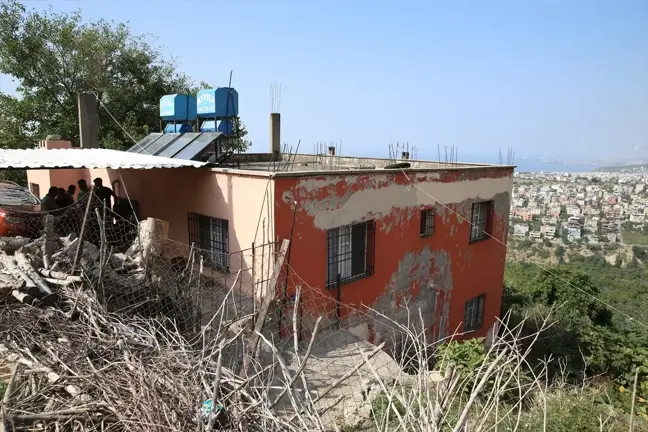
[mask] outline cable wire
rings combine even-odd
[[[135,144],[143,150],[145,149],[138,144],[138,143],[121,124],[113,115],[111,112],[101,100],[98,96],[96,92],[91,93],[94,94],[96,99],[112,119],[121,129]]]
[[[648,323],[645,323],[633,317],[625,312],[584,290],[568,281],[567,280],[537,263],[532,263],[539,267],[539,268],[563,282],[602,304],[612,310],[622,315],[630,321],[635,322],[648,329]],[[422,193],[435,201],[435,203],[439,204],[459,218],[468,223],[472,229],[474,224],[469,220],[451,208],[444,204],[439,202],[435,197],[422,189],[410,179],[410,178],[401,168],[401,171],[409,183],[407,190],[412,187],[414,187]],[[137,142],[116,119],[102,101],[98,97],[96,93],[93,93],[101,105],[113,120],[132,141],[138,146]],[[507,245],[484,230],[481,230],[484,234],[506,248],[507,248]]]

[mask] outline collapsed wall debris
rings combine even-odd
[[[41,238],[0,238],[0,321],[0,365],[10,370],[2,411],[2,423],[6,431],[22,427],[35,427],[41,430],[113,430],[148,431],[225,429],[236,423],[244,430],[323,430],[331,428],[350,406],[341,401],[361,398],[362,414],[354,411],[353,417],[367,418],[372,401],[365,396],[365,378],[376,369],[384,379],[402,376],[401,367],[379,347],[357,340],[349,332],[315,327],[309,342],[296,337],[277,340],[274,320],[276,284],[281,281],[288,241],[281,246],[265,296],[252,310],[242,309],[233,315],[226,305],[235,295],[236,281],[219,295],[223,305],[212,312],[207,324],[201,326],[201,294],[192,287],[200,283],[199,252],[192,247],[170,253],[158,222],[141,221],[135,240],[122,252],[114,252],[103,231],[94,243],[70,234],[62,238],[46,227]]]
[[[161,313],[186,329],[199,325],[199,308],[195,303],[199,300],[195,292],[188,290],[186,282],[191,278],[188,266],[178,267],[177,263],[186,257],[170,256],[162,251],[164,237],[158,236],[157,226],[161,221],[148,219],[140,223],[139,234],[125,253],[115,252],[106,240],[103,224],[99,224],[100,232],[98,245],[71,234],[64,237],[56,237],[46,226],[45,233],[37,239],[17,238],[0,238],[0,295],[8,293],[25,304],[51,306],[57,301],[56,287],[85,283],[97,289],[98,300],[110,311],[129,310],[136,315],[152,316]],[[101,221],[97,209],[97,219]]]
[[[225,362],[215,360],[233,349],[240,354],[240,337],[224,340],[231,332],[221,328],[222,322],[210,330],[208,341],[200,328],[200,306],[194,290],[190,289],[199,279],[193,247],[188,257],[171,254],[165,248],[165,238],[150,220],[141,222],[137,237],[124,253],[114,252],[103,231],[98,213],[100,231],[98,245],[72,234],[61,238],[47,228],[40,238],[0,238],[0,316],[0,366],[13,371],[5,377],[8,382],[2,407],[2,430],[6,431],[30,425],[46,431],[83,424],[83,430],[102,430],[107,423],[120,430],[185,430],[187,425],[198,426],[196,403],[212,396],[212,387],[231,390],[244,380],[235,380],[229,367],[236,356]],[[202,426],[213,428],[224,421],[223,414],[215,407]]]

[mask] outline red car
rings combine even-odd
[[[43,225],[43,217],[40,211],[40,199],[32,194],[29,190],[15,183],[8,181],[0,181],[0,236],[19,236],[35,238],[39,236],[41,230]]]

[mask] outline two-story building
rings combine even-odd
[[[240,290],[258,291],[258,272],[254,276],[254,254],[239,260],[229,259],[233,253],[267,243],[290,239],[286,263],[297,278],[288,279],[281,292],[291,298],[299,284],[305,289],[300,312],[302,337],[307,337],[314,317],[323,316],[326,320],[354,322],[356,311],[368,306],[404,324],[408,318],[407,306],[420,310],[431,338],[441,339],[457,331],[485,337],[495,326],[500,309],[506,252],[506,241],[514,167],[413,161],[393,168],[394,160],[342,157],[331,155],[281,155],[283,162],[267,158],[271,154],[242,156],[236,168],[193,163],[165,166],[165,162],[179,159],[149,156],[160,163],[139,164],[135,154],[104,149],[70,148],[69,142],[42,142],[40,150],[0,150],[13,158],[13,165],[0,161],[0,168],[28,168],[28,181],[32,190],[47,191],[51,185],[65,187],[82,179],[102,178],[119,196],[137,200],[140,216],[167,220],[169,240],[206,250],[215,272],[250,272]],[[360,322],[354,332],[374,342],[390,337],[387,329]],[[197,147],[190,152],[194,156],[205,150]]]

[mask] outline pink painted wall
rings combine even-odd
[[[39,185],[41,199],[52,185],[65,188],[83,178],[92,186],[92,180],[98,177],[102,178],[104,185],[112,187],[118,196],[131,198],[139,201],[141,218],[152,217],[169,221],[169,239],[188,244],[188,212],[229,220],[229,250],[233,252],[251,248],[253,243],[260,244],[264,236],[267,243],[274,238],[274,207],[273,202],[274,184],[266,173],[255,173],[227,172],[205,169],[185,168],[141,170],[129,169],[116,170],[106,169],[77,169],[27,170],[28,183]],[[44,140],[39,142],[39,149],[61,149],[72,148],[72,142],[64,140]],[[266,230],[261,229],[265,218]],[[115,186],[114,181],[119,181],[119,185]]]
[[[123,179],[123,197],[127,189],[130,197],[139,201],[141,216],[159,218],[169,222],[169,238],[188,245],[188,213],[193,212],[216,218],[225,219],[229,221],[229,250],[233,252],[249,248],[255,240],[255,231],[267,189],[269,194],[273,194],[272,185],[267,176],[251,176],[190,168],[176,168],[178,169],[126,170],[110,170],[105,174],[109,181],[104,184]],[[101,174],[96,171],[93,175]],[[267,200],[263,207],[267,206]]]
[[[46,194],[49,188],[52,184],[49,170],[27,170],[27,177],[28,185],[30,190],[41,198]],[[36,193],[34,189],[34,185],[38,187],[40,193]]]
[[[27,179],[29,185],[36,184],[39,186],[41,198],[45,195],[51,186],[61,187],[65,189],[70,185],[76,185],[78,194],[78,187],[77,183],[80,179],[84,179],[91,185],[92,180],[97,177],[101,177],[105,185],[110,186],[111,177],[108,169],[54,169],[50,170],[44,169],[38,170],[27,170]]]
[[[261,248],[257,247],[255,256],[251,249],[253,242],[258,246],[274,237],[274,226],[273,183],[267,175],[254,175],[189,168],[178,169],[121,170],[121,179],[118,172],[112,171],[106,173],[110,180],[122,179],[130,197],[139,201],[141,217],[155,217],[169,222],[169,239],[178,243],[169,243],[171,253],[178,255],[188,255],[189,243],[188,213],[192,212],[215,218],[227,220],[229,231],[228,241],[230,273],[225,274],[205,268],[205,275],[216,278],[224,285],[228,286],[234,282],[238,269],[242,270],[237,285],[239,290],[253,296],[254,281],[259,279],[258,274],[254,278],[253,269],[258,273],[261,267],[268,268],[271,261],[270,252],[267,248],[263,250],[267,256],[261,258]],[[263,231],[263,219],[265,219],[265,235]]]
[[[192,212],[227,220],[229,229],[228,248],[233,255],[230,259],[230,269],[234,274],[242,266],[247,271],[241,278],[246,285],[252,285],[251,269],[260,264],[252,261],[251,248],[254,242],[258,246],[274,239],[274,184],[266,173],[249,174],[190,168],[169,169],[151,169],[147,170],[125,169],[119,170],[101,169],[27,170],[28,182],[37,183],[43,196],[51,185],[67,188],[68,184],[76,184],[82,177],[90,185],[94,178],[101,177],[105,186],[111,186],[119,197],[129,197],[139,202],[141,219],[151,217],[167,221],[169,225],[170,253],[178,255],[187,255],[189,248],[188,213]],[[232,277],[219,276],[229,281]],[[119,185],[115,186],[114,181],[119,181]],[[263,265],[268,266],[270,259]]]
[[[39,148],[46,149],[67,149],[72,148],[72,142],[67,140],[43,140],[39,142]]]
[[[91,185],[91,180],[97,177],[101,177],[104,181],[104,185],[110,185],[108,170],[104,169],[53,169],[51,170],[43,169],[37,170],[27,170],[28,185],[32,188],[32,185],[37,185],[40,191],[39,198],[43,197],[51,186],[61,187],[66,189],[70,185],[75,185],[78,189],[77,182],[83,178]],[[65,140],[43,140],[39,142],[39,148],[44,149],[68,149],[72,148],[72,142]]]

